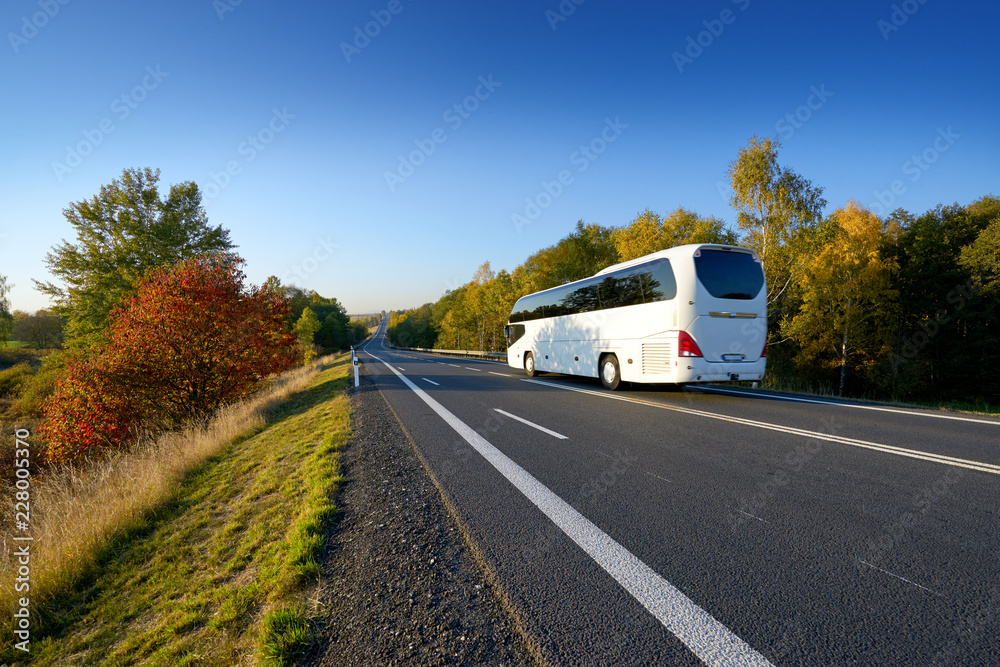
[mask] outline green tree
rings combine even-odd
[[[939,206],[916,218],[897,212],[894,216],[905,223],[895,245],[889,249],[899,264],[898,288],[906,297],[901,304],[897,342],[892,357],[893,386],[902,396],[927,400],[961,397],[974,398],[999,391],[996,376],[989,361],[997,357],[996,302],[984,288],[989,282],[988,253],[991,223],[1000,217],[1000,200],[994,197],[984,197],[968,205]],[[983,243],[976,244],[983,233]]]
[[[62,318],[42,308],[32,315],[18,311],[15,318],[14,329],[15,339],[30,343],[38,349],[49,349],[61,346],[63,335],[63,323]]]
[[[5,276],[0,275],[0,341],[2,341],[5,347],[13,330],[14,320],[12,313],[10,311],[10,302],[7,295],[12,285],[9,285]]]
[[[228,230],[209,226],[198,186],[190,181],[171,186],[166,197],[161,198],[158,187],[159,169],[124,169],[121,177],[102,187],[99,194],[88,200],[72,203],[62,212],[77,234],[76,244],[64,240],[46,255],[46,266],[59,283],[34,281],[37,289],[51,297],[55,304],[53,310],[66,319],[66,338],[71,345],[83,345],[102,340],[109,313],[134,291],[136,282],[151,270],[202,254],[233,249]]]
[[[779,313],[782,300],[790,283],[809,253],[803,242],[809,242],[827,202],[821,196],[823,190],[790,169],[780,166],[777,159],[780,140],[753,136],[746,147],[740,149],[737,159],[730,164],[728,172],[733,192],[730,203],[738,212],[737,220],[739,228],[747,233],[741,243],[758,251],[766,276],[770,303],[777,305],[774,312]]]
[[[297,338],[305,352],[304,359],[305,363],[309,363],[315,355],[314,348],[314,341],[315,335],[320,329],[322,325],[315,313],[307,306],[295,324],[293,330]]]

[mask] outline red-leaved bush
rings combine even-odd
[[[79,355],[70,359],[52,394],[43,407],[42,435],[47,441],[50,460],[69,461],[83,454],[120,446],[141,433],[178,425],[186,419],[206,417],[222,405],[252,394],[265,377],[289,368],[297,362],[296,338],[287,330],[288,301],[270,287],[244,289],[241,259],[224,253],[197,257],[154,272],[139,281],[136,292],[110,315],[109,343],[90,355]]]

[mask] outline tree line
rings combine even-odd
[[[824,216],[823,189],[778,162],[779,139],[753,137],[729,165],[732,205],[737,212],[736,229],[713,217],[704,217],[682,207],[663,215],[647,209],[621,227],[578,222],[571,233],[554,245],[535,252],[512,271],[496,271],[485,261],[468,283],[423,306],[389,315],[389,337],[402,346],[505,351],[502,329],[518,297],[587,277],[613,264],[685,243],[716,243],[754,248],[762,258],[769,294],[768,386],[859,397],[925,401],[954,401],[996,405],[1000,395],[1000,380],[994,370],[1000,360],[1000,200],[989,194],[967,204],[940,205],[917,216],[900,208],[883,218],[853,200]]]
[[[340,301],[270,278],[261,286],[247,285],[240,258],[225,228],[209,226],[196,183],[174,184],[164,196],[158,188],[159,170],[129,168],[92,198],[70,204],[62,213],[76,232],[75,242],[62,240],[44,260],[55,281],[35,283],[37,289],[51,297],[53,307],[31,314],[10,310],[7,279],[0,275],[0,332],[5,342],[12,332],[39,347],[61,345],[64,349],[45,356],[38,370],[25,362],[0,373],[0,391],[13,398],[12,413],[41,419],[40,429],[50,461],[72,460],[86,454],[127,445],[140,436],[207,417],[219,407],[254,392],[266,378],[324,350],[344,349],[366,338],[367,322],[352,322]]]

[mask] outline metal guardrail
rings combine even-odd
[[[471,350],[452,350],[423,348],[399,347],[387,343],[390,348],[398,350],[414,351],[452,356],[507,361],[507,353],[488,352]]]

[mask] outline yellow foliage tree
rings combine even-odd
[[[888,327],[899,293],[893,286],[893,277],[899,269],[894,260],[885,258],[880,253],[888,233],[887,223],[853,200],[827,218],[824,238],[816,253],[806,260],[798,281],[802,304],[796,315],[784,327],[786,335],[797,341],[805,358],[840,368],[839,394],[843,394],[848,365],[869,370],[890,352],[891,333]]]
[[[665,217],[647,209],[638,214],[633,221],[613,233],[613,242],[620,261],[626,261],[668,248],[689,243],[719,243],[729,245],[737,245],[737,236],[725,227],[722,221],[714,217],[705,218],[692,211],[680,207]]]

